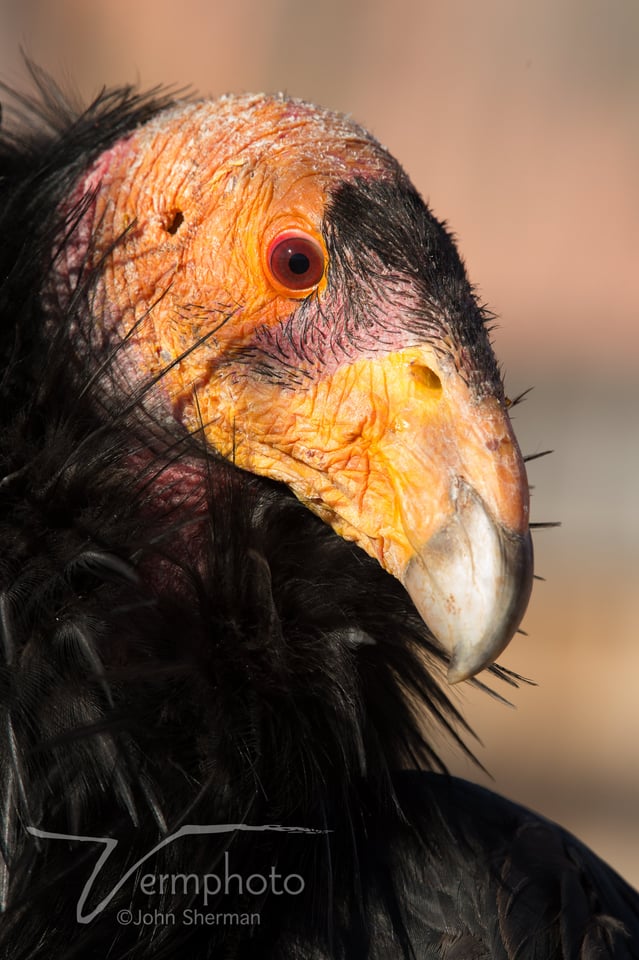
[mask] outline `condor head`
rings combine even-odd
[[[57,263],[57,296],[71,295],[81,273],[92,272],[91,347],[117,353],[119,379],[130,390],[151,383],[144,400],[163,418],[201,436],[208,447],[244,470],[281,481],[341,536],[355,542],[404,584],[426,624],[450,655],[449,681],[471,677],[500,654],[518,627],[531,593],[532,565],[527,481],[483,316],[450,235],[429,211],[397,163],[371,136],[345,118],[292,99],[247,96],[180,105],[163,112],[102,152],[76,186],[73,203],[80,214],[74,237]]]

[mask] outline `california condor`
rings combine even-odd
[[[1,752],[0,950],[4,958],[298,958],[438,958],[448,960],[639,957],[639,898],[618,876],[564,830],[483,789],[447,776],[431,742],[437,727],[460,739],[464,724],[442,687],[487,669],[509,679],[493,662],[520,625],[532,582],[527,483],[488,329],[450,233],[431,214],[396,161],[363,129],[341,116],[284,96],[227,96],[211,102],[121,89],[104,93],[86,111],[75,110],[37,70],[38,95],[8,97],[0,145],[1,526],[0,530]]]

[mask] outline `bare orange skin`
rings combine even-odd
[[[240,467],[283,481],[343,537],[354,540],[400,579],[410,559],[452,513],[451,478],[462,477],[472,483],[498,522],[517,534],[528,528],[528,492],[523,464],[503,402],[493,397],[477,400],[453,368],[424,346],[344,364],[295,390],[235,373],[224,357],[248,339],[257,325],[274,324],[290,315],[303,293],[293,294],[271,277],[265,255],[271,240],[283,231],[300,228],[326,248],[321,230],[330,189],[354,176],[383,178],[396,171],[392,160],[370,136],[345,119],[297,102],[259,97],[247,97],[181,106],[144,126],[102,156],[79,185],[81,195],[98,189],[90,212],[93,264],[103,261],[93,303],[115,341],[128,339],[124,366],[132,387],[164,371],[157,388],[168,414],[193,431],[203,430],[209,444]],[[312,295],[322,299],[330,267],[327,254],[326,273]],[[187,352],[202,336],[207,341]]]
[[[271,238],[286,229],[302,228],[323,243],[320,230],[329,187],[349,175],[382,176],[389,161],[377,143],[349,122],[327,124],[326,115],[308,105],[257,97],[186,105],[146,125],[99,160],[80,186],[83,193],[100,186],[93,212],[95,259],[126,233],[106,262],[99,297],[104,305],[113,304],[121,337],[166,293],[135,338],[150,372],[157,372],[188,348],[196,337],[220,321],[215,311],[234,315],[214,339],[215,350],[222,355],[227,343],[238,346],[246,330],[287,316],[292,311],[291,294],[276,287],[267,273],[264,256]],[[206,375],[207,357],[197,352],[182,364],[173,388],[192,383]],[[273,141],[272,125],[279,127],[281,142]],[[184,218],[173,234],[177,214]]]

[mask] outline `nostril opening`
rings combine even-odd
[[[437,395],[441,394],[442,388],[441,380],[434,371],[427,366],[417,363],[410,363],[410,370],[411,376],[423,387],[427,389],[432,393]]]
[[[172,235],[175,235],[184,221],[184,215],[180,210],[176,210],[173,215],[172,218],[166,227],[167,232]]]

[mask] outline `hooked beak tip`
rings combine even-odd
[[[481,498],[469,485],[462,481],[456,500],[456,512],[447,522],[410,560],[405,572],[404,583],[421,616],[438,641],[450,655],[448,683],[456,684],[475,675],[495,660],[511,640],[523,617],[530,597],[533,575],[533,554],[530,532],[516,533],[508,530],[492,518]]]

